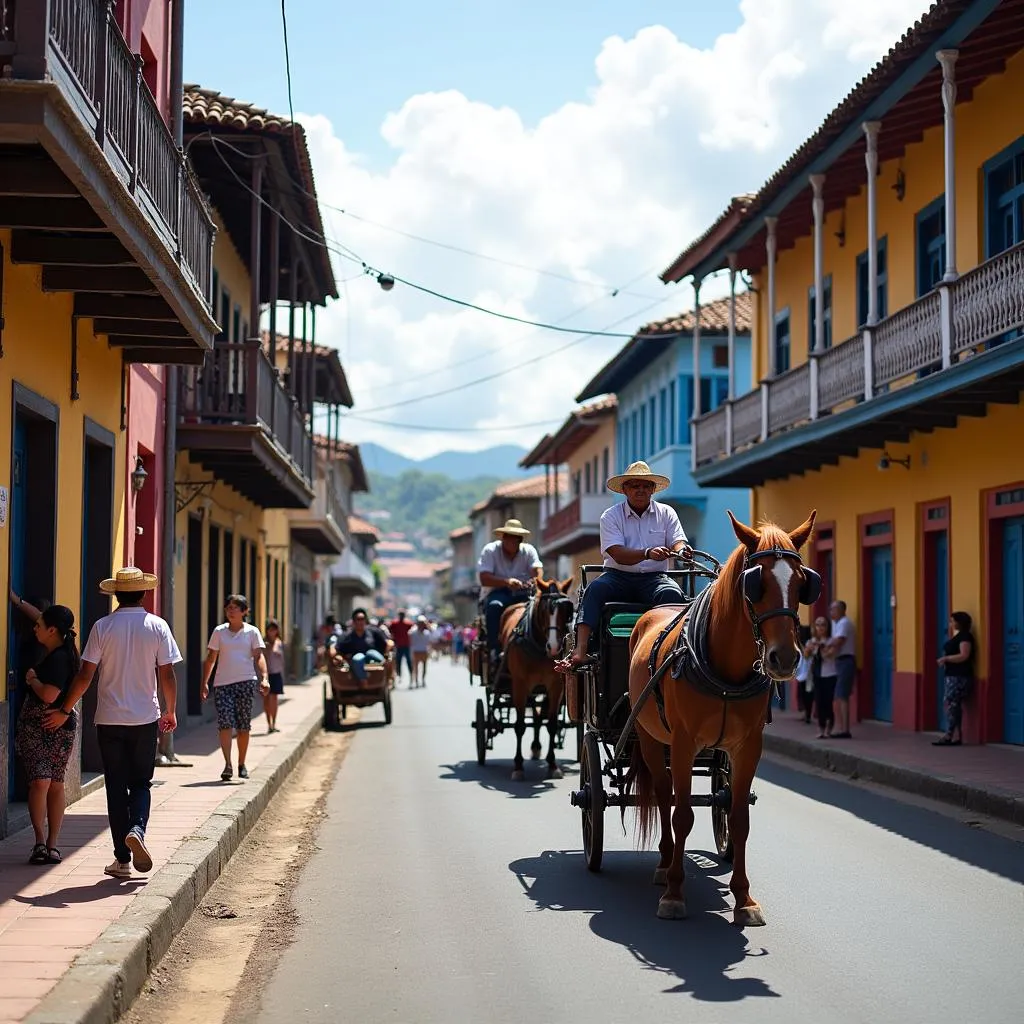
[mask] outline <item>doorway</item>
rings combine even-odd
[[[14,386],[9,529],[10,586],[20,595],[35,605],[54,603],[56,538],[58,407],[15,382]],[[31,623],[8,603],[11,609],[8,619],[8,766],[8,801],[21,801],[27,798],[27,782],[15,752],[13,739],[24,693],[25,674],[36,659],[36,644]]]
[[[198,597],[202,592],[203,565],[203,521],[200,516],[190,515],[188,519],[187,538],[187,592],[189,596],[186,617],[186,671],[187,715],[192,716],[200,715],[202,711],[201,691],[202,673],[206,638],[203,631],[202,602]]]
[[[1002,628],[1001,647],[1004,687],[1004,715],[1003,730],[1005,743],[1024,744],[1024,515],[1005,518],[1002,525]]]
[[[873,686],[873,718],[883,721],[892,721],[893,647],[893,554],[891,545],[880,545],[870,550],[871,637],[871,666]]]
[[[206,637],[211,636],[216,626],[220,624],[223,604],[223,598],[221,594],[219,577],[220,571],[221,528],[210,523],[208,541],[208,556],[206,561],[207,583],[207,624]],[[210,677],[210,684],[212,688],[218,666],[215,665]]]

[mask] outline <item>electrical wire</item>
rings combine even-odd
[[[564,417],[528,423],[512,424],[501,426],[484,427],[446,426],[398,423],[365,417],[354,414],[348,414],[342,418],[346,421],[350,420],[404,430],[437,432],[444,433],[454,432],[465,433],[495,433],[550,426],[563,421]]]
[[[281,18],[284,49],[287,92],[287,98],[289,113],[289,119],[293,126],[295,122],[294,113],[289,45],[288,32],[288,26],[286,4],[286,0],[281,0]]]

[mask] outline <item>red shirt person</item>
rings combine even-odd
[[[396,647],[396,670],[397,678],[400,682],[403,660],[408,667],[410,676],[412,676],[412,666],[409,635],[414,624],[407,618],[404,610],[399,610],[395,619],[389,623],[388,627]]]

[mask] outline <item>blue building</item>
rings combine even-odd
[[[617,473],[636,460],[646,461],[654,471],[672,479],[671,487],[656,497],[676,509],[692,545],[724,559],[737,544],[725,509],[746,520],[750,510],[750,492],[744,489],[700,488],[692,475],[691,418],[727,404],[730,394],[744,393],[751,385],[751,300],[746,291],[700,308],[699,364],[700,410],[694,409],[694,312],[689,312],[645,325],[597,374],[576,397],[581,402],[613,392],[618,398],[616,431]],[[734,329],[730,332],[730,305],[735,302]]]

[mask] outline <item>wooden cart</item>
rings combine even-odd
[[[385,725],[392,723],[392,704],[393,672],[388,664],[366,663],[366,680],[361,680],[337,657],[328,663],[328,680],[324,682],[324,727],[328,730],[340,729],[345,718],[348,707],[365,707],[376,704],[383,704]]]

